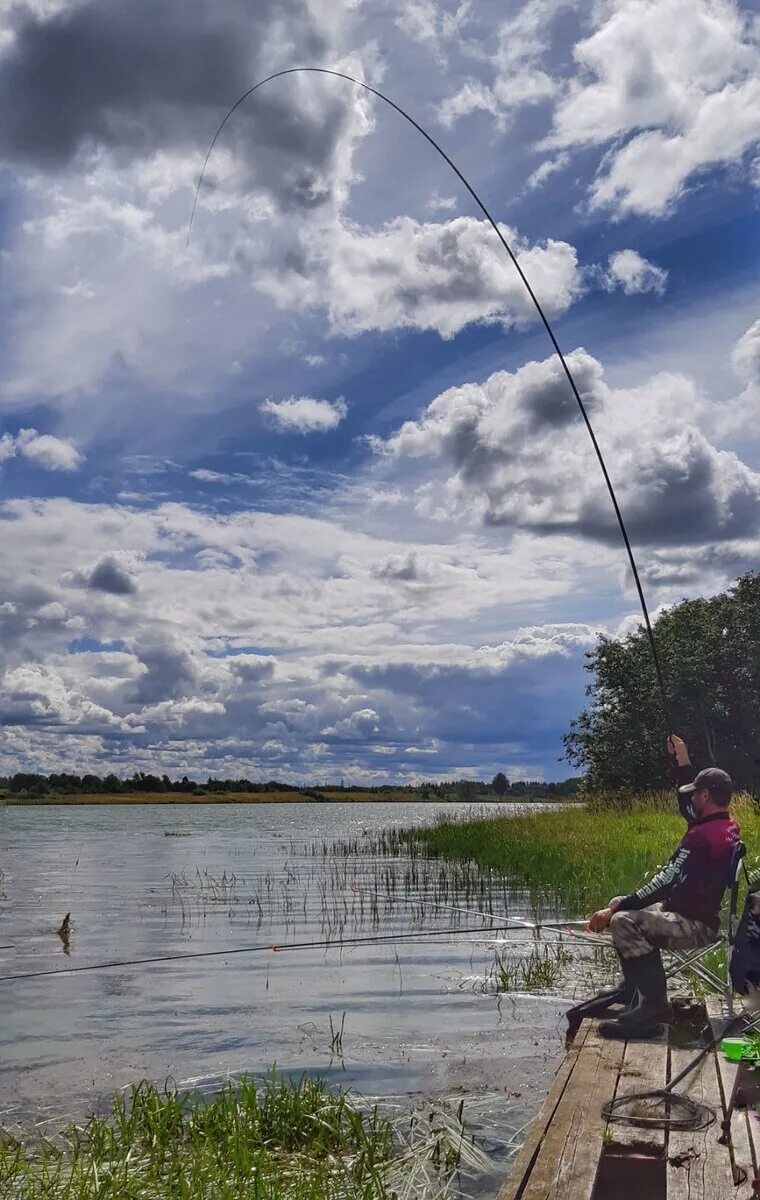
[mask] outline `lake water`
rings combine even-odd
[[[260,1072],[272,1067],[294,1075],[315,1071],[399,1110],[421,1098],[465,1098],[465,1112],[493,1155],[492,1191],[510,1151],[509,1140],[536,1111],[563,1050],[563,997],[497,996],[486,986],[497,937],[512,940],[515,954],[529,935],[482,933],[483,894],[476,902],[454,867],[373,853],[373,835],[383,828],[432,822],[438,812],[467,814],[468,806],[427,804],[199,805],[0,808],[0,977],[176,954],[225,951],[222,955],[0,982],[0,1126],[34,1121],[53,1126],[98,1104],[115,1089],[144,1078],[213,1087],[229,1073]],[[416,935],[395,943],[346,943],[391,932]],[[505,913],[500,881],[489,880],[493,913]],[[509,913],[530,915],[526,897],[509,894]],[[55,933],[67,911],[72,914],[69,945]],[[345,944],[287,949],[290,944],[339,939]],[[243,955],[225,953],[240,947],[264,947]]]

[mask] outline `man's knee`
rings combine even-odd
[[[613,912],[610,920],[609,929],[612,936],[612,941],[616,941],[621,937],[626,937],[634,927],[635,923],[630,917],[630,912]]]
[[[637,914],[628,912],[618,912],[613,915],[609,924],[609,930],[615,948],[622,957],[633,957],[646,953],[648,947],[640,929]]]

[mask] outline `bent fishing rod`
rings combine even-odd
[[[553,347],[576,402],[602,472],[622,538],[638,596],[651,653],[666,725],[671,730],[670,710],[653,628],[638,568],[624,519],[608,469],[585,405],[568,363],[549,320],[522,266],[499,225],[473,186],[448,154],[431,134],[399,104],[381,91],[362,80],[341,71],[319,66],[298,66],[277,71],[259,81],[242,94],[230,108],[220,123],[208,148],[197,184],[187,231],[187,242],[189,242],[200,192],[208,163],[215,146],[229,120],[252,94],[275,80],[293,75],[308,74],[328,76],[346,81],[381,100],[412,126],[433,148],[454,172],[492,228],[524,286]]]
[[[465,928],[459,926],[441,930],[418,931],[403,933],[376,934],[346,938],[340,937],[298,942],[266,943],[208,951],[186,952],[168,955],[160,955],[130,960],[115,960],[58,968],[43,969],[0,976],[0,984],[64,975],[96,972],[102,970],[137,966],[156,965],[202,959],[223,958],[256,953],[282,953],[290,951],[322,948],[343,950],[356,946],[392,945],[399,942],[426,944],[430,938],[501,932],[515,927],[501,923],[489,927]]]
[[[461,912],[488,920],[492,924],[475,928],[458,926],[441,930],[422,930],[405,933],[374,934],[349,938],[340,937],[287,943],[261,943],[250,946],[153,956],[131,960],[115,960],[58,968],[49,968],[0,976],[0,984],[55,976],[94,972],[110,969],[163,964],[211,958],[220,958],[259,953],[281,953],[295,950],[318,949],[347,949],[357,946],[369,947],[400,942],[425,943],[432,938],[526,930],[536,931],[543,927],[558,933],[567,926],[577,925],[582,922],[572,921],[548,925],[538,926],[518,918],[497,916],[435,903],[434,907],[453,912]],[[582,934],[594,942],[601,940]],[[1,949],[15,949],[13,945]],[[351,888],[355,893],[361,889]]]

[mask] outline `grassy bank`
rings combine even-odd
[[[442,803],[441,798],[404,789],[364,790],[335,790],[328,788],[303,791],[221,792],[138,792],[102,793],[48,793],[41,795],[0,794],[0,803],[12,806],[64,805],[136,805],[212,804],[331,803]],[[515,804],[542,803],[563,803],[563,801],[530,796],[514,798]],[[486,796],[479,796],[468,802],[486,805],[497,802]]]
[[[333,1092],[320,1080],[281,1082],[272,1077],[264,1081],[243,1080],[227,1085],[213,1098],[141,1085],[125,1097],[117,1094],[110,1117],[92,1117],[84,1127],[69,1127],[58,1137],[27,1147],[8,1134],[0,1136],[0,1195],[25,1200],[116,1200],[163,1200],[168,1196],[191,1200],[236,1200],[244,1196],[264,1200],[388,1200],[404,1188],[411,1197],[430,1192],[429,1183],[445,1186],[462,1160],[467,1161],[466,1138],[461,1124],[417,1122],[412,1135],[404,1137],[375,1111],[361,1111],[346,1094]]]
[[[515,884],[528,890],[536,910],[551,908],[581,915],[605,904],[612,896],[630,893],[669,856],[685,830],[683,819],[675,812],[672,793],[628,808],[566,808],[530,815],[462,822],[445,822],[429,829],[407,831],[404,838],[418,843],[425,851],[445,858],[466,861],[509,875]],[[733,807],[751,860],[760,853],[760,821],[749,798],[739,798]]]
[[[12,806],[67,805],[130,805],[225,804],[318,803],[311,794],[293,791],[263,791],[259,792],[227,792],[219,793],[139,792],[62,794],[50,793],[40,796],[21,796],[10,794],[0,802]],[[377,793],[358,790],[335,792],[327,789],[319,793],[324,802],[363,803],[419,802],[422,798],[406,791]]]

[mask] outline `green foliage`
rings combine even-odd
[[[535,993],[552,990],[561,979],[564,968],[572,961],[572,957],[561,944],[532,947],[530,954],[524,958],[511,959],[496,949],[494,956],[494,961],[490,975],[490,980],[494,990],[501,993],[519,991]]]
[[[736,785],[754,790],[760,783],[760,573],[744,575],[729,591],[707,600],[688,600],[660,614],[654,628],[675,731],[686,740],[693,761],[703,766],[715,763],[730,772]],[[642,790],[667,784],[669,764],[664,735],[664,716],[656,685],[650,647],[642,628],[621,639],[602,638],[588,657],[587,668],[595,678],[587,690],[591,702],[572,725],[564,740],[568,761],[585,771],[587,790],[614,789]]]
[[[402,837],[428,852],[445,858],[468,861],[508,876],[516,890],[527,890],[535,913],[553,911],[583,915],[607,903],[612,896],[630,893],[667,860],[686,829],[670,792],[652,797],[649,803],[629,803],[627,807],[567,808],[531,815],[443,824],[405,832]],[[733,805],[751,858],[760,852],[760,820],[751,801]]]
[[[92,1117],[85,1127],[67,1129],[62,1145],[47,1141],[28,1149],[12,1139],[0,1139],[0,1195],[28,1200],[124,1200],[128,1197],[156,1200],[169,1196],[190,1200],[231,1200],[246,1197],[261,1200],[327,1200],[338,1195],[348,1200],[368,1200],[389,1195],[384,1181],[393,1156],[392,1127],[375,1112],[361,1113],[344,1094],[331,1092],[323,1081],[304,1079],[299,1083],[278,1082],[273,1075],[263,1082],[246,1079],[225,1086],[213,1099],[142,1084],[126,1099],[117,1094],[110,1118]]]
[[[509,781],[503,772],[499,772],[494,777],[492,781],[492,789],[497,796],[501,798],[505,795],[509,789]]]

